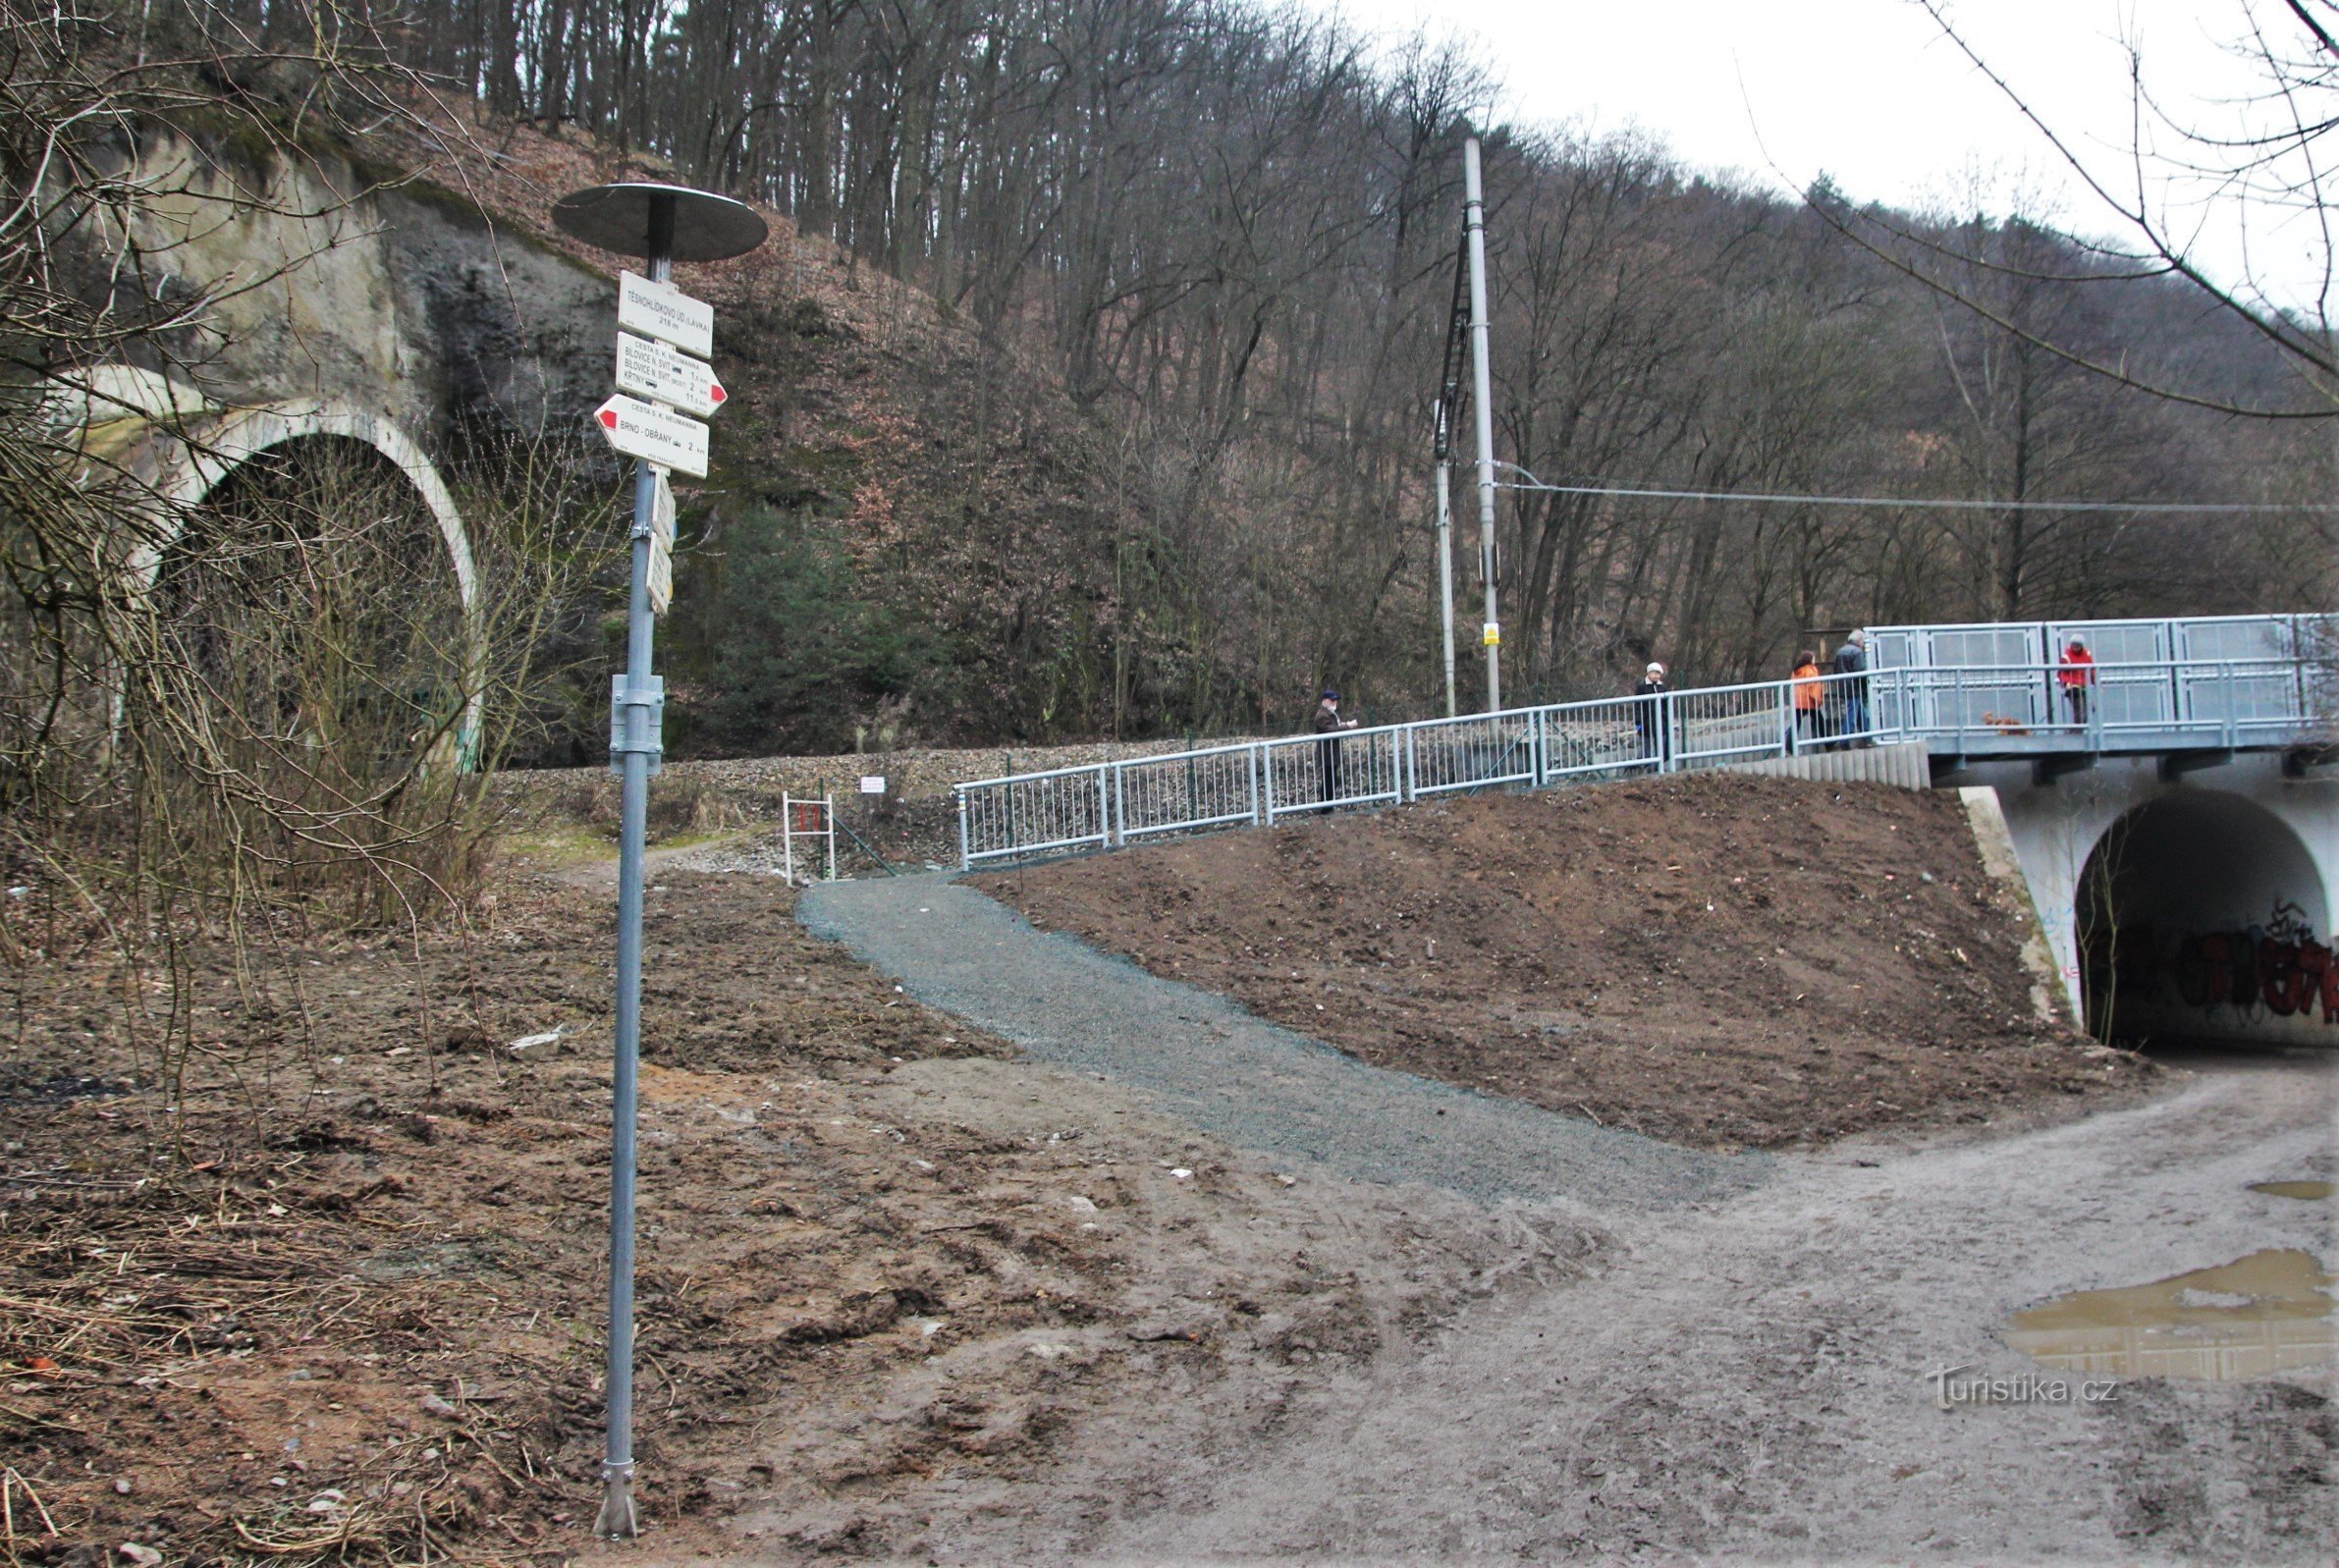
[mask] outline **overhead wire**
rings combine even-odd
[[[1594,484],[1555,484],[1542,481],[1517,464],[1497,460],[1497,465],[1525,476],[1525,480],[1496,480],[1497,488],[1535,492],[1605,497],[1769,504],[2001,512],[2010,511],[2181,514],[2271,514],[2339,511],[2339,503],[2190,503],[2136,501],[1986,500],[1912,497],[1821,495],[1695,490]]]

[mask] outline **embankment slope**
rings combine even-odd
[[[1493,796],[1216,836],[978,877],[974,885],[1051,928],[1127,955],[1152,972],[1228,994],[1256,1012],[1368,1060],[1698,1147],[1787,1146],[1881,1127],[1985,1121],[2058,1097],[2129,1089],[2159,1069],[2037,1018],[2020,947],[2032,918],[2013,892],[1986,872],[1955,795],[1709,774],[1562,792]]]

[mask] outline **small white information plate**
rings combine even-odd
[[[622,272],[618,323],[621,329],[658,339],[701,359],[711,359],[714,317],[712,306],[670,287],[629,272]]]
[[[677,517],[675,498],[668,474],[662,470],[654,473],[653,501],[651,522],[652,537],[671,548],[677,538]]]
[[[700,478],[706,476],[708,463],[708,426],[663,406],[618,393],[595,409],[595,421],[615,449],[624,454],[668,466]]]
[[[646,581],[646,590],[653,616],[662,618],[666,616],[671,606],[673,590],[672,560],[671,549],[653,541]]]
[[[673,549],[676,538],[676,512],[674,496],[668,476],[663,470],[654,474],[654,482],[647,590],[653,614],[663,619],[671,607],[673,591]]]
[[[728,394],[708,364],[679,352],[661,342],[621,331],[617,338],[616,382],[619,390],[661,402],[694,417],[706,418],[723,406]]]
[[[885,776],[861,776],[859,782],[859,792],[865,795],[882,795],[886,792],[887,783]]]

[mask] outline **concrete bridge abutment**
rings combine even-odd
[[[2267,749],[2185,756],[2180,767],[2159,756],[2100,757],[2088,768],[2060,773],[2016,760],[1973,764],[1943,783],[1993,787],[2075,1022],[2115,1043],[2234,1043],[2339,1047],[2339,958],[2334,957],[2332,915],[2339,889],[2339,768],[2286,766],[2287,752]]]

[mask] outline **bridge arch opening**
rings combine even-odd
[[[241,732],[263,750],[299,747],[362,794],[369,781],[392,781],[417,767],[467,766],[476,730],[478,698],[475,593],[466,542],[448,531],[449,511],[399,458],[359,430],[293,426],[209,475],[190,504],[180,506],[144,575],[167,661],[242,716]]]
[[[2329,1043],[2328,1024],[2339,1023],[2339,965],[2334,964],[2327,893],[2309,847],[2279,816],[2244,795],[2189,788],[2154,798],[2125,813],[2103,834],[2084,865],[2075,903],[2084,1015],[2091,1034],[2120,1045]]]
[[[482,588],[469,534],[447,483],[426,452],[394,421],[335,400],[307,400],[188,418],[176,404],[149,417],[160,439],[162,461],[156,492],[165,512],[163,529],[130,562],[133,578],[155,590],[192,554],[186,533],[257,497],[282,516],[307,506],[324,521],[343,509],[330,495],[327,479],[363,480],[354,493],[401,499],[402,528],[372,530],[389,548],[375,550],[376,564],[392,570],[378,582],[377,615],[443,586],[454,595],[452,617],[433,611],[431,640],[443,651],[456,650],[429,678],[426,708],[456,703],[458,716],[432,749],[433,761],[466,770],[477,765],[484,721],[486,657]],[[172,389],[151,375],[109,383],[115,404],[143,409]]]

